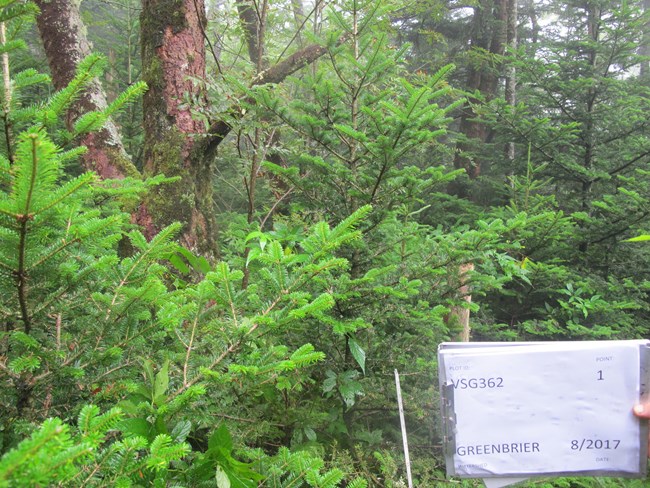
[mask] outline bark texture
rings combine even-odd
[[[143,77],[149,88],[143,99],[144,119],[144,175],[164,175],[179,178],[176,182],[164,185],[153,191],[143,204],[138,220],[149,238],[163,227],[175,221],[183,223],[181,244],[204,255],[217,256],[216,231],[212,201],[212,177],[211,166],[203,156],[195,150],[195,141],[205,132],[202,123],[193,120],[187,101],[201,98],[201,91],[191,78],[202,79],[205,75],[205,49],[203,30],[205,22],[205,7],[202,0],[144,0],[141,16],[141,30]]]
[[[37,24],[47,58],[55,88],[62,89],[74,78],[78,63],[91,52],[91,47],[87,39],[77,2],[70,0],[35,0],[41,12],[37,19]],[[85,136],[78,142],[89,149],[83,158],[86,169],[94,171],[103,179],[112,178],[123,178],[127,176],[138,177],[138,172],[125,151],[117,129],[113,122],[109,121],[102,130]],[[66,122],[70,128],[79,116],[93,110],[101,110],[107,107],[106,98],[101,84],[96,80],[88,87],[84,93],[73,105],[69,111]]]
[[[265,9],[265,3],[264,1],[261,10],[258,2],[254,0],[241,0],[236,3],[240,21],[243,27],[245,37],[247,42],[249,57],[252,63],[256,66],[258,70],[262,70],[264,53],[263,22],[262,16]]]
[[[471,292],[471,288],[469,284],[470,279],[469,274],[474,271],[474,263],[464,263],[459,266],[456,272],[451,272],[448,279],[449,285],[456,290],[459,298],[466,302],[468,306],[452,306],[444,321],[449,325],[460,330],[454,340],[462,342],[469,342],[471,334],[470,317],[470,311],[469,306],[472,301]]]

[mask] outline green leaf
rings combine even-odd
[[[332,391],[336,386],[337,382],[337,378],[336,373],[330,370],[329,369],[326,373],[327,378],[323,381],[323,385],[322,388],[324,393],[328,393]]]
[[[231,488],[257,488],[258,486],[257,480],[261,479],[258,473],[255,472],[250,469],[247,464],[241,463],[231,458],[230,459],[228,464],[221,467],[228,477]]]
[[[639,235],[639,236],[624,240],[624,242],[641,242],[650,241],[650,235],[645,234],[643,235]]]
[[[176,255],[172,255],[168,259],[171,265],[182,274],[188,274],[190,273],[190,269],[185,263],[180,256]]]
[[[217,488],[230,488],[231,484],[228,476],[221,466],[217,466],[216,471],[216,478]]]
[[[154,383],[153,364],[151,360],[148,359],[143,362],[143,367],[145,375],[146,382],[150,385],[153,386]]]
[[[233,447],[233,441],[231,436],[225,424],[222,423],[219,427],[210,437],[208,443],[208,447],[209,451],[218,452],[219,449],[223,449],[228,453],[232,451]]]
[[[365,376],[366,371],[365,369],[366,355],[365,351],[361,347],[355,339],[350,338],[348,342],[351,354],[362,370]]]
[[[171,436],[175,442],[184,442],[189,434],[191,430],[192,425],[189,420],[182,420],[177,423],[174,427],[171,432]]]
[[[152,439],[152,427],[150,423],[146,420],[142,418],[128,418],[130,419],[125,419],[120,422],[117,427],[125,434],[129,436],[138,436],[143,437],[150,440]]]
[[[163,398],[167,390],[169,383],[169,376],[168,372],[169,364],[168,360],[164,362],[163,366],[160,371],[156,374],[154,386],[154,402],[158,403],[158,400]]]
[[[313,429],[309,427],[306,427],[302,430],[304,430],[305,435],[310,441],[314,442],[317,440],[317,436],[316,433]]]

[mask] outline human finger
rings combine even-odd
[[[650,403],[646,403],[644,404],[638,404],[634,406],[633,411],[636,416],[640,418],[649,419],[650,419]]]

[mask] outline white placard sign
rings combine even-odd
[[[646,476],[648,435],[647,422],[640,421],[632,414],[632,408],[645,392],[650,341],[600,341],[594,342],[515,343],[443,343],[439,349],[439,365],[443,422],[445,429],[445,450],[448,475],[479,478],[555,475]]]

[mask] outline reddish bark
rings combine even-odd
[[[202,0],[144,0],[141,17],[142,35],[143,76],[149,85],[149,91],[144,95],[145,117],[145,142],[145,150],[149,149],[149,154],[145,154],[145,168],[155,171],[158,162],[150,153],[151,148],[160,136],[160,131],[165,132],[175,127],[181,133],[187,135],[183,154],[187,165],[193,140],[189,135],[203,133],[203,125],[193,119],[188,105],[183,103],[185,94],[196,95],[199,91],[198,87],[191,81],[191,77],[202,79],[205,75],[205,50],[202,26],[205,22],[204,5]]]
[[[181,243],[187,247],[207,255],[217,255],[214,218],[212,206],[212,182],[211,167],[194,149],[196,138],[204,132],[203,125],[192,118],[188,98],[194,100],[201,97],[201,91],[191,78],[203,79],[205,75],[205,48],[203,34],[205,19],[205,8],[202,0],[144,0],[141,17],[142,39],[143,76],[150,88],[143,98],[145,139],[144,160],[144,171],[147,176],[161,174],[178,177],[179,181],[158,187],[147,199],[144,205],[150,210],[138,219],[149,238],[163,227],[175,221],[183,223]]]
[[[186,15],[188,23],[188,28],[175,34],[171,26],[166,26],[163,43],[158,50],[159,57],[162,62],[165,84],[162,94],[167,108],[167,114],[174,119],[174,125],[181,132],[187,134],[203,133],[203,127],[201,123],[194,120],[187,105],[181,106],[185,93],[196,93],[197,89],[193,82],[187,77],[191,76],[200,77],[205,77],[205,51],[201,31],[195,26],[199,21],[193,13]]]
[[[164,226],[176,221],[184,224],[180,243],[205,255],[216,255],[216,228],[213,215],[211,166],[216,149],[232,128],[225,121],[215,121],[207,135],[201,122],[193,121],[188,102],[202,99],[202,92],[191,78],[202,79],[205,74],[205,55],[204,34],[205,14],[204,0],[143,0],[141,18],[143,78],[150,88],[143,98],[144,112],[144,175],[164,174],[180,180],[154,189],[132,218],[141,225],[146,236],[151,237]],[[36,0],[42,12],[38,19],[38,25],[56,88],[62,88],[72,79],[79,61],[91,52],[77,4],[74,0]],[[89,148],[84,161],[87,168],[94,170],[103,178],[121,178],[139,175],[124,151],[117,128],[109,122],[103,130],[85,137],[80,143]],[[322,46],[312,44],[258,75],[251,84],[279,83],[291,74],[324,54],[327,50]],[[106,97],[99,82],[91,86],[70,112],[69,125],[81,114],[91,110],[102,110],[106,105]],[[241,116],[239,108],[235,105],[231,112]]]
[[[133,223],[138,223],[142,230],[143,235],[151,237],[155,235],[157,231],[152,217],[145,204],[144,203],[139,206],[137,210],[132,214],[131,219]]]
[[[55,88],[62,89],[74,78],[78,63],[91,52],[78,7],[78,3],[70,0],[35,0],[41,12],[37,19],[37,24],[43,44]],[[83,158],[85,167],[98,173],[101,178],[123,178],[127,176],[137,176],[137,171],[126,154],[115,125],[110,120],[103,129],[93,134],[84,136],[79,143],[88,147],[88,151]],[[94,81],[69,110],[66,122],[69,129],[79,116],[90,111],[104,109],[107,104],[103,90],[99,81]]]

